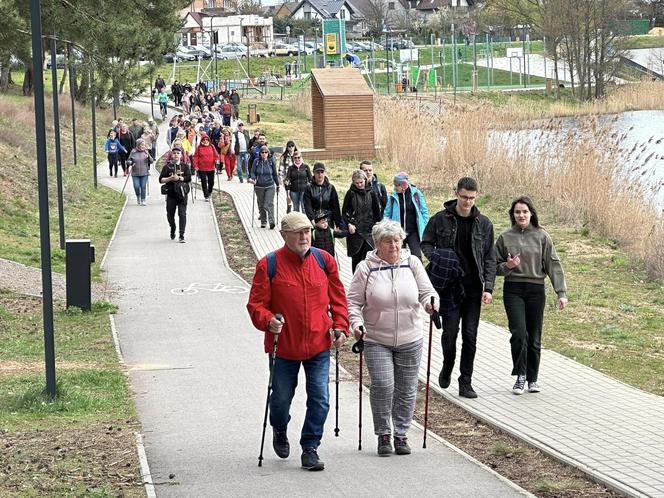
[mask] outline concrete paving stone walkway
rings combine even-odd
[[[471,400],[457,396],[457,382],[453,382],[447,391],[437,385],[438,374],[442,367],[443,357],[439,338],[441,333],[436,331],[432,354],[432,388],[482,420],[528,442],[541,450],[582,470],[595,479],[629,496],[664,497],[664,398],[633,388],[550,350],[543,350],[540,377],[541,393],[516,396],[510,392],[515,379],[509,375],[512,367],[508,331],[483,321],[480,326],[473,382],[479,398]],[[259,258],[282,244],[278,231],[258,228],[258,223],[251,227],[252,186],[235,181],[222,183],[221,187],[231,194],[253,247]],[[351,278],[351,266],[342,244],[337,244],[337,259],[340,263],[342,281],[347,287]],[[419,378],[426,382],[426,361],[422,361]],[[428,317],[424,334],[425,348],[428,344]],[[280,202],[280,216],[285,215],[285,202]],[[458,377],[458,362],[452,379]],[[338,189],[346,189],[347,185],[338,185]]]
[[[528,494],[472,459],[432,436],[426,450],[420,449],[422,431],[414,426],[410,434],[414,453],[408,457],[377,458],[367,393],[363,394],[363,451],[357,451],[358,386],[345,377],[340,387],[340,437],[334,438],[334,411],[330,411],[320,453],[327,466],[324,473],[311,473],[300,470],[300,453],[297,442],[305,407],[303,388],[299,389],[292,407],[290,434],[293,450],[290,459],[278,460],[271,447],[271,430],[267,431],[264,466],[257,466],[268,374],[267,357],[263,352],[262,333],[254,329],[246,311],[248,285],[228,268],[216,229],[212,203],[197,202],[188,206],[187,244],[179,244],[169,239],[164,200],[158,193],[157,175],[152,172],[148,207],[136,205],[132,189],[128,187],[129,202],[121,218],[104,265],[107,277],[119,290],[119,312],[113,317],[144,434],[145,448],[157,497],[279,496],[466,496],[503,497],[522,496]],[[100,182],[120,190],[125,179],[109,178],[104,164],[99,167]],[[278,231],[256,232],[256,240],[268,240],[280,246]]]

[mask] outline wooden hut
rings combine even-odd
[[[375,157],[373,100],[374,94],[367,84],[360,70],[352,68],[327,68],[325,69],[313,69],[311,73],[313,143],[314,149],[303,151],[305,157],[313,159],[327,159],[348,158],[371,159]]]

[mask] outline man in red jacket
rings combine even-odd
[[[252,322],[256,328],[265,332],[265,353],[271,352],[275,334],[280,334],[273,369],[273,389],[270,401],[270,424],[273,428],[273,447],[279,458],[288,458],[290,450],[287,434],[287,426],[290,419],[289,410],[295,391],[300,365],[304,367],[306,379],[307,409],[299,443],[303,451],[301,459],[302,467],[308,470],[324,470],[324,465],[317,454],[329,408],[329,382],[330,346],[339,347],[345,343],[349,326],[346,296],[335,259],[325,251],[320,251],[321,263],[311,251],[311,223],[304,213],[291,212],[282,219],[280,232],[286,244],[274,253],[276,258],[276,272],[269,276],[267,257],[262,258],[257,265],[247,306]],[[277,313],[283,314],[283,322],[274,318]],[[334,331],[341,331],[339,339],[334,340]]]

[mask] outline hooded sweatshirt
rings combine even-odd
[[[422,338],[423,323],[421,306],[431,302],[432,297],[438,302],[438,295],[431,283],[423,265],[417,257],[411,256],[407,249],[402,249],[401,258],[398,265],[391,265],[380,258],[375,251],[368,253],[366,259],[359,264],[351,282],[347,297],[351,330],[364,325],[366,341],[394,347],[410,343]]]

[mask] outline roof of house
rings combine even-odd
[[[319,68],[311,70],[312,77],[323,96],[330,96],[373,95],[372,91],[367,84],[360,70],[355,68],[345,67],[347,68],[327,68],[323,69]]]
[[[424,10],[436,10],[449,6],[449,0],[420,0],[414,8],[421,11]]]
[[[347,0],[301,0],[292,11],[294,13],[304,4],[308,2],[322,17],[327,19],[332,18],[338,14],[341,9],[346,4],[349,6],[351,17],[362,17],[361,13],[352,3]]]

